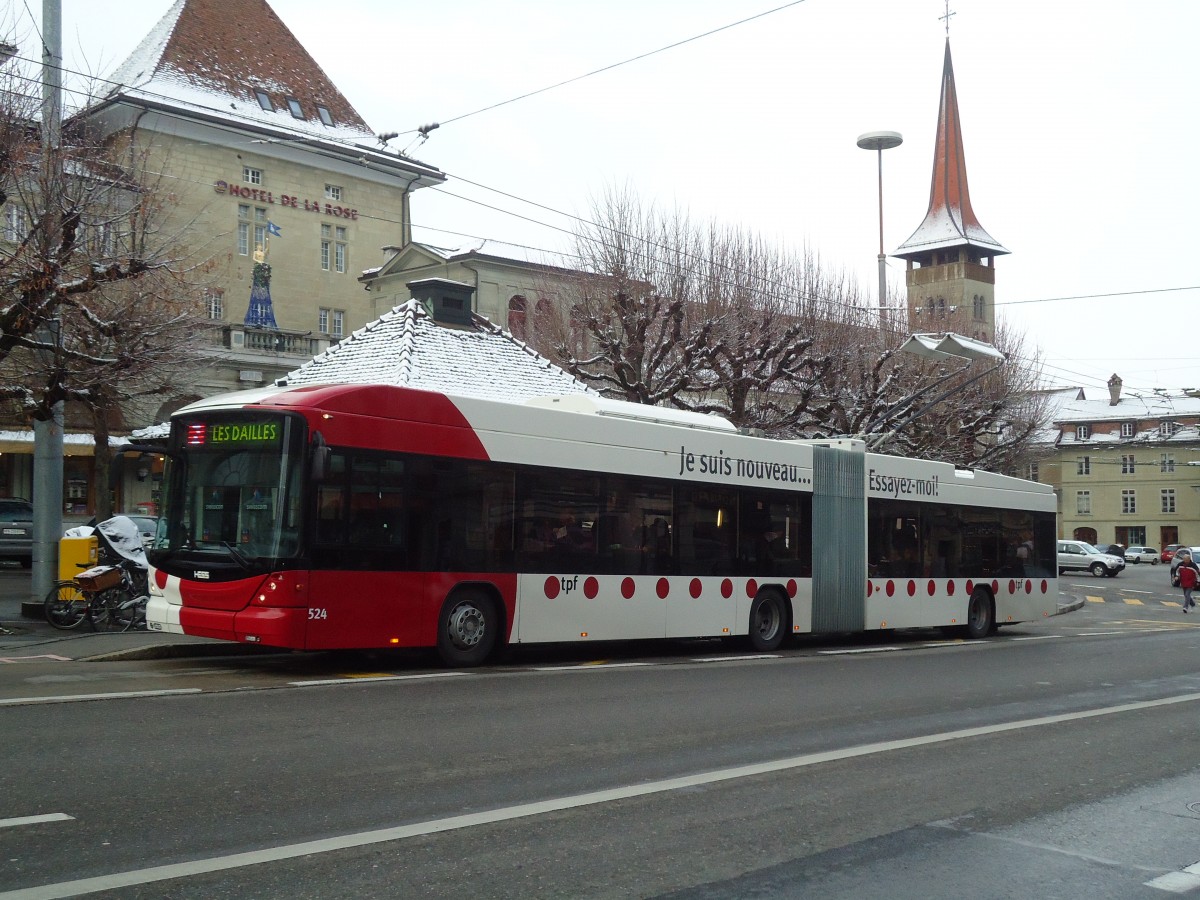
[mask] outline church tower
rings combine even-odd
[[[994,339],[995,325],[994,300],[995,275],[994,258],[1010,252],[984,231],[972,208],[969,196],[965,158],[950,48],[947,37],[945,52],[929,207],[923,223],[892,255],[908,260],[906,276],[909,328],[919,332],[955,332],[990,343]]]

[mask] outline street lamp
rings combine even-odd
[[[886,261],[883,238],[883,200],[882,177],[882,151],[899,146],[903,140],[901,133],[891,131],[877,131],[863,134],[858,137],[857,144],[859,148],[876,151],[878,160],[879,241],[878,264],[880,321],[882,326],[886,320],[886,275],[885,271]]]
[[[864,435],[869,450],[876,447],[948,397],[1000,368],[1007,360],[1007,356],[991,344],[953,333],[924,333],[912,335],[900,346],[899,351],[939,361],[965,360],[965,364],[953,371],[946,373],[921,389],[892,406],[865,426]],[[963,372],[979,359],[995,363],[967,380],[942,393],[914,411],[909,411],[916,403],[934,389]],[[876,432],[876,429],[898,416],[904,416],[886,432]]]

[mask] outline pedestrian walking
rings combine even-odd
[[[1196,604],[1193,598],[1193,592],[1200,580],[1200,568],[1192,558],[1189,551],[1183,550],[1178,555],[1181,559],[1177,572],[1184,599],[1182,611],[1186,614],[1190,608],[1195,608]]]

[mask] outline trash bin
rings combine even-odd
[[[70,580],[86,569],[96,565],[98,561],[98,550],[99,542],[95,534],[82,537],[64,537],[60,539],[59,554],[59,580]]]

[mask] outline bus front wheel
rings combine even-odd
[[[493,601],[481,591],[471,590],[454,594],[444,603],[439,620],[437,648],[441,658],[446,665],[454,667],[466,667],[480,665],[488,658],[495,646],[500,628],[500,616]]]
[[[755,598],[750,610],[749,641],[752,648],[757,651],[773,651],[779,648],[786,634],[788,618],[786,604],[782,597],[774,591],[764,591]]]
[[[986,591],[978,589],[972,593],[969,601],[965,631],[968,637],[972,639],[981,639],[992,634],[996,629],[994,606],[991,598]]]

